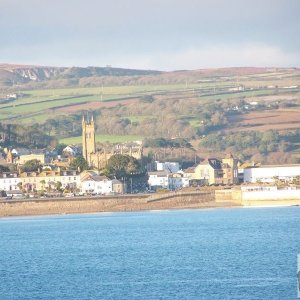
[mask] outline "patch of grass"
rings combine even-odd
[[[96,142],[100,142],[105,143],[103,142],[116,143],[121,143],[134,141],[138,141],[143,140],[143,137],[139,136],[131,135],[96,135]],[[59,143],[72,144],[82,144],[82,136],[75,136],[77,137],[72,137],[60,139]]]
[[[132,122],[137,122],[142,121],[150,117],[148,116],[124,116],[124,120],[125,118],[130,120]]]

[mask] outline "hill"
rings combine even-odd
[[[158,158],[172,159],[183,155],[194,161],[196,157],[204,157],[230,151],[243,159],[251,159],[265,162],[297,162],[300,156],[300,69],[292,68],[236,68],[185,70],[169,72],[134,70],[115,68],[64,68],[10,65],[0,65],[3,82],[8,81],[13,85],[1,88],[0,103],[0,122],[4,124],[21,124],[25,126],[33,126],[49,136],[69,143],[80,141],[82,113],[92,112],[96,119],[99,142],[108,141],[112,142],[121,141],[120,136],[129,139],[158,139],[163,138],[171,141],[175,139],[186,140],[175,150],[173,143],[147,142],[153,145],[172,145],[162,151],[155,149],[148,152]],[[193,146],[187,151],[183,150],[187,141]]]
[[[0,64],[0,86],[7,87],[12,87],[15,85],[23,85],[28,83],[41,82],[64,79],[69,81],[64,81],[65,86],[76,85],[78,79],[84,78],[108,76],[118,77],[121,76],[139,76],[160,74],[162,72],[147,70],[139,70],[118,68],[106,67],[88,67],[84,68],[80,67],[51,67],[43,66],[21,65]]]
[[[179,84],[204,82],[204,83],[229,80],[231,76],[241,77],[268,74],[270,78],[276,76],[280,76],[288,70],[286,69],[262,68],[247,67],[210,69],[188,70],[165,72],[150,70],[144,70],[117,68],[111,67],[62,67],[40,66],[24,65],[0,64],[0,85],[3,89],[12,90],[16,88],[28,89],[78,87],[95,87],[103,85],[131,85],[154,84]],[[291,72],[295,69],[290,69]]]

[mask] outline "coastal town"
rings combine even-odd
[[[248,193],[247,199],[273,199],[300,199],[300,165],[295,164],[287,165],[264,165],[253,162],[242,162],[229,153],[222,158],[214,158],[210,157],[193,166],[183,169],[178,161],[150,161],[142,168],[140,167],[143,157],[143,146],[142,142],[125,143],[116,145],[110,151],[96,148],[94,117],[82,117],[82,148],[74,145],[66,145],[59,155],[57,149],[39,151],[33,149],[11,148],[4,148],[2,158],[0,162],[2,169],[0,176],[0,192],[3,200],[31,198],[45,198],[85,196],[112,196],[128,194],[154,193],[159,194],[177,191],[193,190],[198,191],[205,188],[235,190],[239,190],[244,193]],[[112,158],[123,158],[132,158],[139,166],[139,170],[132,168],[128,175],[106,174],[106,167]],[[87,167],[73,163],[77,161],[83,160]],[[132,164],[133,160],[128,159],[127,164]]]

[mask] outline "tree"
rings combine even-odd
[[[67,148],[67,145],[63,143],[59,143],[56,147],[56,150],[58,155],[62,155],[63,150],[66,146]]]
[[[80,156],[76,158],[71,162],[70,167],[73,169],[78,169],[79,167],[80,171],[81,171],[89,169],[87,168],[89,167],[87,162],[84,157]]]
[[[0,166],[0,172],[9,172],[10,170],[8,167],[1,165]]]
[[[31,160],[30,160],[25,163],[21,168],[22,171],[25,172],[31,172],[38,171],[42,166],[39,160],[35,159]]]
[[[61,190],[62,186],[62,184],[59,180],[57,183],[56,181],[55,188],[56,190],[60,192],[62,189]]]
[[[141,168],[139,162],[135,158],[128,155],[125,155],[118,154],[111,156],[108,161],[106,169],[106,174],[112,177],[114,177],[114,176],[119,179],[123,177],[128,177],[128,176],[141,173]]]
[[[22,182],[19,182],[17,185],[18,189],[21,190],[22,190]]]
[[[42,191],[44,191],[46,182],[45,180],[41,180],[40,182],[42,186]]]

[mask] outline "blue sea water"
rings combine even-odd
[[[250,208],[203,210],[161,211],[124,213],[103,213],[99,214],[9,218],[0,219],[0,299],[145,299],[297,299],[296,257],[300,250],[300,207],[281,207],[279,208]]]

